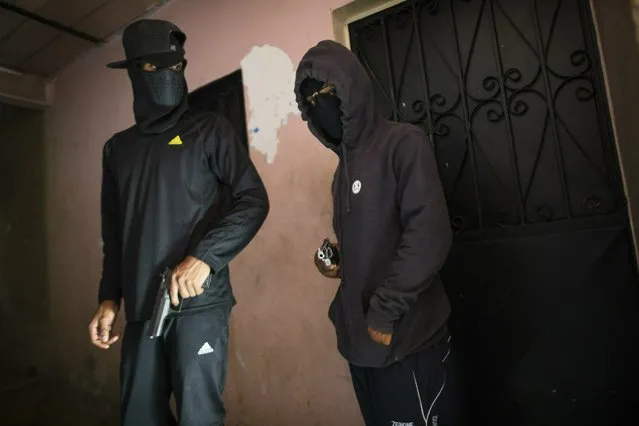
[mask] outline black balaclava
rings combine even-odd
[[[166,53],[153,55],[139,58],[131,62],[127,68],[132,85],[134,100],[134,115],[139,128],[144,133],[160,133],[174,126],[188,107],[187,99],[188,91],[184,73],[186,62],[183,55],[178,53]],[[155,65],[156,71],[144,71],[142,67],[145,62]],[[182,63],[181,69],[175,70],[169,67]]]
[[[340,107],[341,103],[340,99],[336,96],[334,89],[325,88],[325,83],[311,78],[308,78],[301,83],[300,90],[301,94],[306,98],[309,106],[308,112],[309,118],[315,128],[323,134],[329,141],[335,145],[340,145],[343,136],[342,113]]]

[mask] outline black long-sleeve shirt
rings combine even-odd
[[[253,238],[264,222],[269,210],[268,197],[263,183],[248,154],[229,122],[214,113],[187,111],[174,127],[160,134],[144,134],[134,126],[113,136],[104,146],[103,157],[102,202],[103,271],[99,289],[99,301],[113,300],[119,303],[123,298],[127,321],[140,321],[150,318],[161,272],[167,267],[175,267],[189,254],[207,263],[214,273],[211,284],[201,296],[185,300],[183,308],[187,309],[206,305],[233,304],[234,300],[229,278],[228,264]]]

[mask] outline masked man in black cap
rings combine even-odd
[[[296,72],[295,95],[303,118],[316,138],[340,157],[333,181],[333,224],[338,241],[335,247],[325,241],[315,257],[315,264],[323,275],[342,280],[329,310],[329,316],[336,328],[339,351],[348,360],[355,391],[367,426],[449,426],[459,424],[455,382],[450,356],[450,341],[447,329],[450,305],[439,274],[452,243],[452,233],[433,149],[425,133],[414,125],[387,121],[376,108],[372,83],[356,56],[348,49],[332,41],[323,41],[308,51],[302,59]]]
[[[133,88],[135,125],[113,136],[104,146],[102,193],[103,272],[99,288],[99,306],[89,327],[91,342],[105,350],[119,339],[112,330],[122,299],[127,322],[122,345],[121,374],[122,424],[126,426],[157,426],[175,424],[169,405],[171,393],[175,396],[179,424],[183,426],[222,425],[225,417],[222,395],[226,376],[229,314],[235,302],[229,280],[228,264],[253,238],[264,222],[269,208],[267,193],[246,149],[227,120],[212,113],[193,111],[188,107],[184,52],[185,35],[178,27],[166,21],[145,19],[134,22],[122,33],[126,60],[108,65],[127,70]],[[147,329],[164,268],[172,269],[170,289],[171,302],[182,309],[166,321],[162,336],[151,340]]]

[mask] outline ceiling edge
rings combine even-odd
[[[84,52],[80,54],[66,65],[57,71],[55,75],[50,79],[54,84],[58,77],[58,76],[67,69],[84,60],[85,60],[96,52],[102,49],[114,41],[119,40],[124,29],[131,22],[136,20],[150,17],[169,4],[174,0],[161,0],[160,2],[150,7],[143,13],[129,22],[126,23],[109,35],[105,37],[103,43],[94,46],[88,49]]]

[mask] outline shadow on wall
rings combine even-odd
[[[0,343],[4,359],[12,359],[27,365],[37,364],[36,347],[34,332],[45,324],[48,316],[48,288],[46,282],[44,164],[44,152],[43,113],[39,112],[0,104],[0,180],[2,187],[0,191],[0,332],[3,337]]]
[[[45,140],[43,112],[0,104],[0,355],[0,410],[3,414],[0,423],[4,426],[72,425],[94,426],[118,424],[117,402],[102,396],[104,390],[92,383],[79,384],[50,370],[47,330],[49,323],[49,295],[47,277],[45,234],[45,175],[44,164]]]
[[[33,404],[37,401],[37,392],[41,387],[43,365],[46,359],[45,329],[48,316],[48,289],[46,277],[45,228],[44,142],[43,112],[36,111],[0,104],[0,285],[0,380],[0,407],[3,413],[18,413],[28,410],[36,414],[35,406],[22,405],[25,410],[21,410],[19,400]],[[2,425],[16,424],[3,418]]]

